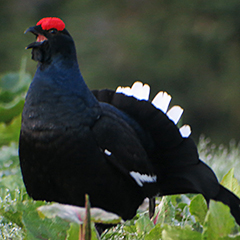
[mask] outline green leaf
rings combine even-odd
[[[79,236],[80,232],[79,234],[80,229],[80,225],[76,223],[72,222],[71,224],[70,222],[70,227],[68,231],[67,232],[67,240],[79,240]]]
[[[23,212],[23,222],[25,226],[28,238],[26,239],[32,239],[30,240],[39,239],[54,239],[65,240],[67,236],[67,231],[69,228],[69,223],[65,221],[58,217],[57,217],[53,219],[44,218],[44,219],[40,217],[37,211],[37,208],[46,204],[45,202],[37,201],[26,201],[22,204],[21,204],[20,208]]]
[[[239,197],[240,197],[240,185],[239,185],[237,180],[234,176],[234,168],[230,169],[228,173],[224,176],[221,182],[222,185],[234,193]]]
[[[58,216],[59,217],[67,221],[79,224],[83,224],[84,219],[85,215],[84,210],[85,212],[85,208],[82,208],[71,205],[67,205],[63,204],[54,203],[50,205],[46,205],[40,206],[37,210],[37,211],[45,216],[45,217],[50,218],[54,218]]]
[[[235,236],[233,236],[233,235],[221,238],[219,239],[224,240],[240,240],[240,235],[239,234]]]
[[[192,230],[190,226],[186,226],[183,228],[174,226],[174,227],[167,225],[165,227],[164,225],[164,230],[162,232],[162,240],[197,240],[201,240],[201,233],[197,232]]]
[[[177,205],[177,209],[178,207],[182,212],[183,210],[186,206],[187,206],[189,205],[183,202],[181,202]]]
[[[19,114],[19,116],[13,119],[9,124],[1,123],[0,126],[0,145],[6,145],[10,143],[12,141],[17,142],[19,139],[20,130],[21,122],[21,117]]]
[[[231,231],[235,225],[235,223],[234,219],[230,213],[230,210],[228,206],[220,202],[218,202],[211,200],[204,224],[204,234],[203,232],[204,239],[211,240],[216,240],[226,236],[231,233]]]
[[[13,223],[17,224],[19,227],[23,228],[24,226],[22,220],[22,212],[20,211],[16,211],[18,210],[13,211],[10,209],[8,209],[0,208],[0,215],[2,216],[10,222]]]
[[[16,96],[11,102],[5,103],[0,103],[0,122],[8,122],[12,120],[12,119],[20,114],[22,114],[21,113],[23,109],[25,99],[21,96]]]
[[[0,87],[3,91],[7,92],[6,91],[16,94],[22,93],[26,91],[31,81],[31,75],[22,71],[23,72],[17,73],[9,73],[3,76],[0,81]]]
[[[155,227],[150,230],[150,232],[148,232],[145,236],[144,240],[154,240],[161,239],[162,237],[162,231],[163,229],[160,224],[157,224]]]
[[[96,227],[95,229],[95,225],[92,221],[91,226],[91,240],[99,240],[100,238],[98,233],[97,232]]]
[[[23,59],[19,73],[9,73],[0,78],[0,122],[9,122],[15,117],[19,115],[22,111],[24,104],[24,99],[25,93],[27,90],[31,81],[31,76],[25,72],[26,66],[26,59]]]
[[[145,234],[149,232],[149,231],[155,227],[154,223],[150,220],[148,215],[142,215],[136,222],[135,224],[136,226],[137,233],[141,235],[141,234]]]
[[[4,188],[11,190],[9,191],[14,191],[16,189],[20,189],[24,188],[24,183],[23,185],[22,177],[20,171],[18,171],[15,175],[11,175],[4,177],[0,180],[0,188],[6,189]]]
[[[137,230],[136,229],[135,220],[128,220],[130,221],[126,221],[123,226],[123,230],[129,234],[136,234]]]
[[[18,148],[17,144],[12,142],[9,146],[4,146],[0,147],[0,183],[4,176],[13,175],[20,173],[19,163],[18,152]]]
[[[74,222],[78,224],[83,224],[83,223],[85,216],[85,208],[76,206],[63,204],[53,203],[54,204],[44,206],[40,206],[38,209],[42,214],[48,218],[54,218],[57,216],[65,220],[70,222]],[[121,218],[115,214],[111,213],[108,212],[98,208],[91,208],[91,221],[98,223],[115,224],[119,223],[121,222]]]
[[[190,209],[190,213],[195,216],[198,221],[203,225],[207,212],[207,204],[205,199],[201,194],[197,194],[192,200],[189,207]]]
[[[170,223],[173,221],[171,220],[175,218],[175,212],[176,214],[175,208],[173,205],[171,199],[173,198],[170,196],[166,196],[162,197],[160,204],[157,206],[155,210],[155,214],[153,218],[153,221],[155,225],[159,223],[161,224],[166,223]]]
[[[113,224],[117,224],[121,223],[122,219],[117,215],[113,213],[108,212],[99,208],[91,208],[91,221],[96,223]]]

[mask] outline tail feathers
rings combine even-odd
[[[218,193],[213,199],[213,200],[220,201],[229,206],[230,208],[231,213],[235,219],[238,224],[240,225],[240,200],[237,196],[227,189],[221,185],[220,184],[220,188]]]
[[[220,185],[213,171],[206,164],[199,160],[199,163],[194,165],[189,166],[185,166],[182,168],[178,168],[166,169],[159,173],[159,179],[161,179],[159,182],[161,195],[183,194],[190,193],[199,193],[203,195],[208,203],[210,199],[222,202],[230,207],[231,214],[233,215],[237,223],[240,225],[240,199],[230,191]]]
[[[201,193],[207,199],[213,199],[219,192],[220,186],[216,177],[212,170],[206,164],[199,160],[197,164],[179,167],[170,167],[161,169],[158,175],[160,190],[161,195],[181,194],[190,193]]]
[[[158,93],[153,102],[148,101],[149,91],[149,86],[137,83],[131,88],[119,88],[117,92],[109,90],[93,91],[93,93],[100,102],[105,102],[110,104],[117,108],[139,123],[142,129],[150,134],[155,146],[155,150],[148,153],[152,163],[157,172],[158,186],[161,196],[174,194],[199,193],[203,195],[208,202],[211,199],[220,201],[229,206],[232,214],[235,218],[237,223],[240,225],[240,199],[227,189],[220,185],[213,171],[205,164],[199,160],[197,149],[193,141],[189,137],[191,130],[188,124],[179,129],[175,124],[181,116],[183,110],[178,106],[167,112],[168,107],[171,99],[171,96],[163,92]]]

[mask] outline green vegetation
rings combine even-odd
[[[130,221],[123,222],[115,215],[97,209],[91,210],[91,217],[86,209],[71,206],[32,200],[27,194],[22,180],[18,157],[18,139],[20,127],[20,114],[22,110],[25,94],[31,79],[29,74],[25,73],[25,60],[23,60],[21,69],[19,73],[10,73],[2,76],[0,80],[0,177],[0,239],[23,239],[27,240],[44,239],[59,240],[63,239],[72,240],[78,240],[82,235],[87,240],[91,232],[92,239],[99,239],[95,230],[93,222],[112,223],[117,224],[117,226],[102,234],[101,239],[138,239],[153,240],[157,239],[168,240],[183,240],[196,239],[217,240],[240,239],[240,227],[236,224],[234,219],[231,215],[228,207],[219,202],[211,201],[208,209],[205,201],[202,195],[180,195],[168,196],[157,199],[157,204],[155,216],[150,221],[146,208],[139,211],[135,218]],[[223,179],[222,184],[232,190],[240,197],[240,186],[234,176],[233,166],[239,181],[240,171],[239,161],[240,155],[240,147],[233,142],[227,148],[222,145],[218,147],[212,144],[208,139],[201,137],[199,145],[200,158],[206,161],[215,171],[219,179]],[[81,223],[85,223],[83,228]]]

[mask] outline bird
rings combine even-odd
[[[130,87],[119,86],[116,90],[104,89],[91,91],[87,86],[83,78],[79,67],[74,40],[66,29],[65,24],[59,17],[47,17],[38,21],[36,25],[28,28],[25,33],[29,32],[35,34],[36,40],[28,45],[25,49],[32,49],[32,59],[38,62],[36,71],[27,93],[23,110],[19,142],[19,153],[20,165],[24,183],[29,196],[36,200],[52,201],[79,206],[84,206],[85,200],[85,193],[89,195],[91,206],[100,208],[118,215],[124,220],[132,219],[145,198],[149,198],[152,203],[156,196],[191,193],[203,195],[208,203],[212,199],[228,205],[233,216],[240,225],[240,199],[233,193],[221,185],[212,169],[199,158],[197,147],[191,137],[191,129],[189,125],[184,125],[179,128],[177,124],[183,112],[181,106],[174,106],[169,109],[171,97],[168,93],[161,91],[150,101],[150,85],[137,81]]]

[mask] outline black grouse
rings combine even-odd
[[[33,199],[51,201],[75,205],[83,206],[85,193],[89,194],[91,206],[101,208],[119,215],[125,220],[133,218],[139,206],[146,197],[151,198],[164,195],[188,193],[201,193],[208,201],[212,199],[220,201],[228,205],[238,224],[240,224],[240,199],[221,185],[212,170],[203,162],[199,158],[196,146],[190,136],[190,127],[186,125],[179,129],[176,125],[183,111],[178,105],[167,111],[171,98],[167,93],[159,92],[151,103],[148,99],[150,89],[148,85],[137,82],[130,88],[119,88],[115,91],[110,90],[90,91],[84,81],[79,69],[74,42],[61,19],[52,17],[40,20],[36,25],[25,30],[36,35],[36,41],[26,47],[32,50],[32,59],[38,61],[38,67],[27,94],[22,116],[22,122],[19,147],[20,164],[24,182],[28,193]]]

